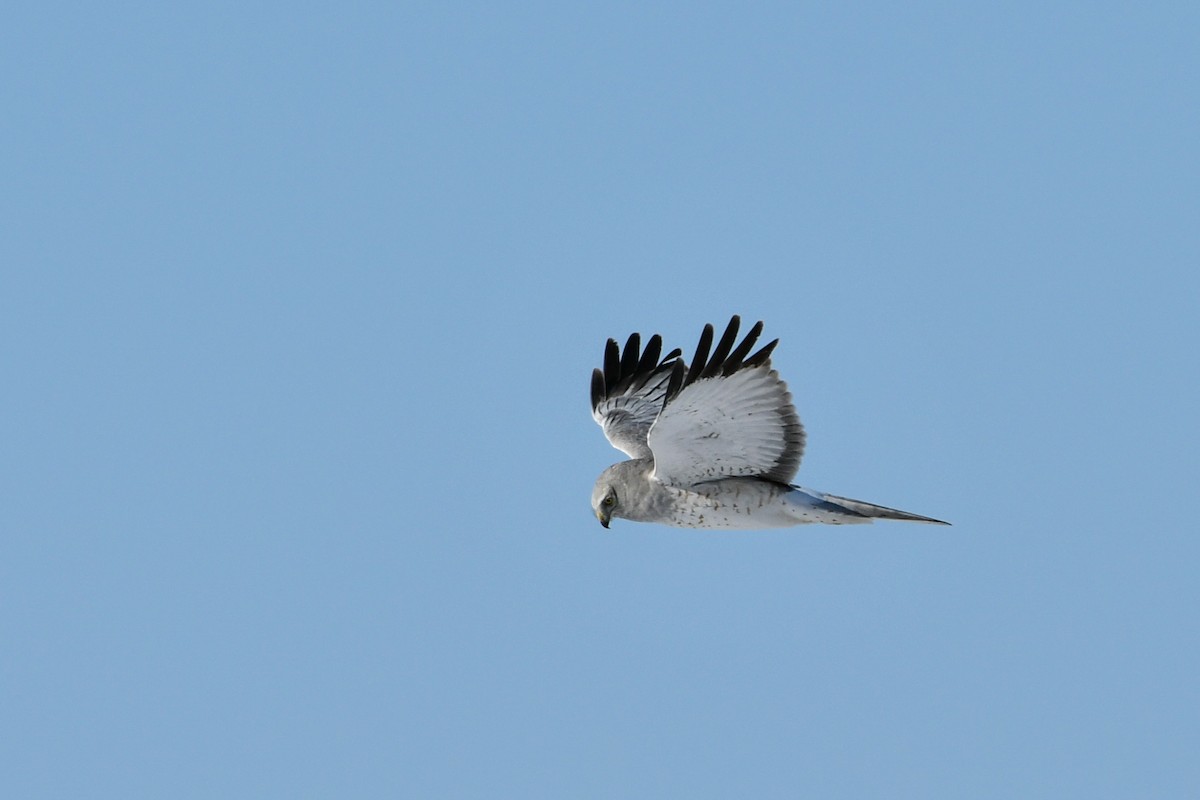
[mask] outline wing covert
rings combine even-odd
[[[677,348],[661,358],[662,340],[658,334],[652,335],[642,351],[640,334],[632,333],[622,350],[614,339],[609,339],[606,345],[603,369],[595,369],[592,376],[591,397],[593,416],[613,446],[635,459],[651,456],[646,435],[663,407],[673,370],[682,353]]]
[[[710,357],[713,335],[712,325],[706,326],[689,370],[684,368],[681,360],[672,366],[667,385],[665,403],[647,434],[647,445],[655,460],[654,478],[667,484],[682,486],[726,477],[751,476],[788,484],[799,468],[806,436],[786,385],[770,365],[770,355],[779,340],[772,341],[750,356],[763,327],[761,321],[750,329],[740,344],[736,344],[740,318],[734,315]]]

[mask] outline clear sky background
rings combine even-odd
[[[1200,795],[1197,479],[1200,324],[1200,11],[1195,3],[119,3],[15,3],[1,25],[0,431],[0,769],[7,797],[838,798],[1170,798]],[[689,350],[703,325],[735,314],[763,320],[810,436],[801,484],[953,521],[951,528],[894,523],[727,534],[620,523],[604,532],[588,508],[595,475],[619,457],[589,417],[588,384],[607,338],[655,332]]]

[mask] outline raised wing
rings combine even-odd
[[[741,320],[734,315],[710,359],[713,327],[706,325],[689,370],[679,361],[672,365],[665,405],[648,432],[647,443],[655,461],[654,478],[666,484],[684,486],[725,477],[752,476],[788,484],[799,468],[806,436],[787,387],[770,365],[770,355],[779,340],[772,341],[752,355],[748,355],[761,334],[762,322],[757,323],[734,348]]]
[[[643,352],[640,348],[640,335],[634,332],[627,341],[623,353],[615,340],[609,339],[606,346],[603,370],[596,368],[592,375],[591,396],[593,416],[613,446],[634,458],[644,458],[652,455],[647,443],[647,434],[663,407],[673,369],[680,361],[681,350],[675,349],[660,359],[662,340],[656,333],[649,339]]]

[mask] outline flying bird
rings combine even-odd
[[[622,350],[613,338],[607,341],[603,369],[594,369],[591,387],[592,414],[611,444],[631,457],[602,471],[592,493],[592,511],[606,529],[614,517],[686,528],[741,530],[785,527],[808,523],[865,523],[882,518],[948,525],[941,520],[792,485],[805,446],[805,432],[784,381],[771,366],[770,357],[779,340],[775,339],[751,354],[763,330],[759,321],[737,342],[741,319],[735,314],[713,350],[714,328],[706,324],[689,366],[678,348],[662,356],[662,338],[655,333],[642,350],[640,334],[632,333]]]

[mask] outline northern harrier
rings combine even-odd
[[[877,518],[944,524],[939,520],[791,485],[802,456],[806,436],[786,385],[769,363],[777,339],[750,354],[763,328],[759,321],[735,347],[741,319],[734,315],[714,351],[712,325],[705,326],[690,367],[677,349],[660,358],[663,342],[658,334],[651,337],[642,351],[638,332],[631,335],[622,351],[614,339],[607,342],[603,369],[594,370],[591,388],[592,414],[610,442],[632,458],[607,468],[596,481],[592,497],[593,512],[606,529],[613,517],[680,527],[736,530],[784,527],[807,523],[865,523]]]

